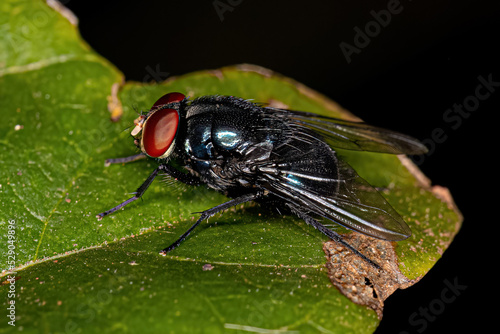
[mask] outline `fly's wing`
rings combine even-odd
[[[403,240],[411,235],[411,231],[402,218],[382,196],[367,182],[363,179],[346,163],[338,158],[335,152],[322,140],[321,136],[306,127],[298,126],[294,121],[286,121],[287,129],[283,131],[284,139],[254,150],[247,156],[252,162],[253,166],[258,172],[258,184],[274,195],[304,210],[326,218],[345,227],[376,238],[393,241]],[[263,132],[269,133],[271,127],[262,127]],[[259,131],[261,127],[255,127],[253,131]],[[268,116],[271,120],[274,115]],[[259,152],[254,157],[254,152]],[[267,154],[262,154],[262,150]]]
[[[268,169],[262,175],[262,185],[271,193],[285,201],[298,205],[304,210],[326,218],[347,228],[376,238],[392,241],[404,240],[411,235],[411,231],[402,218],[382,196],[367,182],[363,179],[346,163],[340,160],[336,161],[337,171],[332,173],[327,166],[322,166],[323,160],[316,160],[308,162],[307,154],[300,156],[304,164],[299,164],[295,161],[281,161],[275,166],[279,169],[270,174]]]
[[[409,136],[400,133],[366,124],[362,122],[353,122],[340,119],[323,116],[311,113],[273,108],[264,108],[284,118],[295,126],[299,131],[300,128],[309,129],[320,135],[331,147],[350,150],[356,150],[395,154],[408,154],[413,155],[422,154],[427,152],[427,148],[417,140]]]

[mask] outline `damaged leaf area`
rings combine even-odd
[[[376,311],[378,317],[382,319],[384,302],[396,289],[405,289],[418,282],[428,270],[428,265],[434,263],[448,246],[459,229],[462,217],[447,189],[439,186],[431,187],[430,182],[406,157],[400,156],[401,163],[414,177],[415,183],[413,187],[405,188],[404,184],[386,188],[381,192],[394,207],[398,208],[404,219],[408,222],[412,229],[412,236],[406,240],[399,242],[389,242],[372,238],[356,233],[345,233],[343,239],[381,266],[381,270],[375,268],[359,258],[347,249],[332,241],[324,243],[324,249],[326,256],[330,280],[343,294],[356,304],[364,305]]]
[[[397,288],[405,288],[410,286],[416,282],[410,280],[401,273],[398,267],[397,257],[391,242],[378,240],[356,233],[343,236],[346,241],[374,261],[381,264],[381,269],[376,268],[361,259],[345,248],[332,241],[324,243],[324,250],[326,254],[329,277],[333,285],[337,287],[340,291],[352,301],[357,304],[364,305],[376,311],[378,318],[382,319],[384,300],[388,298]]]
[[[202,223],[182,245],[164,257],[158,254],[192,225],[199,212],[223,203],[228,198],[203,186],[188,186],[171,180],[154,182],[142,198],[99,222],[94,216],[127,199],[155,168],[155,163],[145,159],[125,165],[105,165],[106,159],[129,156],[137,153],[130,134],[137,111],[146,110],[165,93],[176,91],[191,97],[217,94],[237,96],[272,105],[354,120],[354,116],[329,99],[292,80],[256,66],[243,65],[187,74],[158,84],[124,82],[122,73],[92,50],[79,36],[74,17],[61,6],[50,7],[40,0],[5,0],[0,10],[0,106],[3,115],[0,125],[0,226],[1,282],[0,286],[1,306],[4,310],[9,306],[8,292],[15,287],[16,325],[26,333],[49,332],[104,332],[108,331],[149,332],[206,333],[238,332],[371,333],[378,327],[384,301],[395,289],[408,287],[426,274],[447,248],[460,228],[461,217],[446,189],[433,186],[407,158],[363,152],[338,152],[362,177],[375,186],[411,227],[413,234],[409,239],[396,243],[387,243],[338,228],[348,242],[379,264],[384,270],[376,270],[296,217],[286,216],[253,203],[233,208]],[[8,247],[8,225],[15,225],[15,249]],[[14,266],[5,254],[15,251]],[[27,30],[26,22],[39,22]]]

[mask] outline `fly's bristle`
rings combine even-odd
[[[323,223],[324,226],[331,230],[335,230],[333,231],[339,230],[339,225],[335,224]],[[325,220],[320,220],[323,221]]]
[[[134,111],[134,112],[140,116],[141,114],[142,116],[142,111],[139,111],[139,109],[137,105],[132,105],[131,107]]]
[[[176,192],[180,193],[184,191],[185,188],[183,183],[170,176],[166,174],[165,174],[161,180],[161,181],[171,189]]]
[[[124,132],[129,132],[129,129],[133,126],[129,126],[125,128],[121,131]]]

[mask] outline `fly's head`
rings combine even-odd
[[[150,157],[158,159],[168,159],[174,151],[176,141],[181,123],[181,116],[179,110],[182,102],[186,99],[185,95],[178,93],[168,93],[156,101],[148,113],[140,116],[134,122],[135,127],[130,134],[135,138],[134,142],[141,150],[145,154]]]

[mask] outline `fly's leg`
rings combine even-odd
[[[346,247],[355,254],[371,265],[377,269],[382,269],[379,265],[361,253],[356,249],[345,241],[342,238],[339,234],[326,227],[319,222],[296,207],[291,205],[287,205],[298,217],[302,219],[308,224],[312,226],[321,232],[334,241],[339,243]]]
[[[174,178],[176,180],[184,183],[190,185],[198,185],[202,182],[198,178],[188,173],[184,173],[169,165],[165,165],[162,167],[164,167],[163,171],[167,174]]]
[[[165,165],[160,165],[159,167],[155,169],[152,173],[137,190],[134,194],[135,195],[117,206],[111,209],[104,212],[98,214],[97,217],[100,220],[104,217],[120,209],[130,203],[140,198],[148,188],[161,170],[165,170]]]
[[[225,210],[231,207],[247,202],[257,199],[262,194],[257,193],[255,194],[249,194],[238,197],[207,210],[201,212],[201,215],[197,221],[183,234],[173,243],[169,246],[160,252],[161,255],[165,255],[179,245],[192,231],[195,228],[200,224],[200,222],[211,217],[217,213]]]
[[[122,163],[126,163],[135,161],[143,159],[147,158],[146,157],[146,155],[142,153],[140,153],[132,156],[120,158],[108,159],[105,162],[105,166],[109,166],[111,164]]]
[[[173,177],[177,180],[191,185],[195,185],[200,183],[199,179],[194,176],[190,174],[186,174],[179,171],[173,167],[169,165],[161,165],[152,172],[152,173],[136,191],[132,197],[115,207],[111,209],[101,213],[96,216],[100,220],[104,217],[120,209],[130,203],[140,198],[148,188],[151,184],[160,171],[161,171]],[[120,159],[129,159],[128,161],[134,161],[130,159],[136,156],[130,156],[132,157],[122,158]]]

